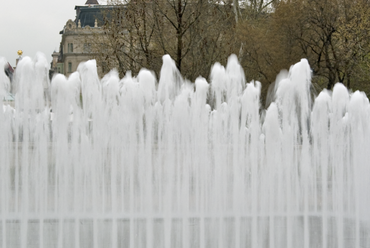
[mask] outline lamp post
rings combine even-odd
[[[18,50],[17,53],[19,57],[16,59],[16,67],[17,65],[20,59],[21,61],[23,52],[22,50]]]

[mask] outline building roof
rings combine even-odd
[[[111,10],[116,6],[110,5],[96,5],[92,6],[75,6],[76,14],[75,24],[78,25],[79,20],[81,24],[81,27],[89,26],[93,28],[95,24],[95,20],[97,20],[99,28],[103,23],[104,16],[105,14],[107,18],[110,18],[110,10]]]
[[[95,5],[99,5],[98,1],[96,0],[87,0],[85,4],[86,5],[90,5],[88,4]]]
[[[90,27],[94,27],[95,21],[96,19],[98,21],[99,25],[100,26],[103,20],[103,18],[102,9],[99,7],[92,7],[92,8],[81,6],[76,6],[77,8],[77,12],[76,25],[78,25],[78,21],[82,22],[81,23],[81,27],[90,26]]]
[[[9,77],[10,81],[12,82],[14,71],[14,69],[8,62],[7,66],[5,66],[4,70],[5,74]]]
[[[8,61],[8,67],[7,67],[10,72],[13,73],[14,73],[14,69],[13,68],[9,63]]]

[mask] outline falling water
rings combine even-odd
[[[315,247],[350,248],[370,247],[370,103],[362,92],[351,93],[341,84],[336,84],[332,92],[323,90],[312,102],[310,95],[311,72],[307,61],[303,60],[292,67],[287,75],[281,74],[276,83],[275,100],[266,111],[260,109],[260,82],[245,83],[244,74],[235,56],[230,57],[226,68],[217,63],[213,66],[209,83],[203,78],[198,78],[193,85],[183,80],[170,56],[164,56],[158,86],[154,74],[144,68],[135,78],[128,74],[121,80],[114,69],[102,79],[98,79],[95,60],[80,64],[77,71],[68,78],[57,74],[50,83],[50,99],[43,89],[48,87],[46,58],[37,57],[34,61],[26,57],[19,62],[15,75],[16,93],[15,109],[4,105],[0,114],[0,247],[87,247],[109,247],[220,248],[229,247],[304,248]],[[9,82],[0,70],[0,97],[2,98]]]

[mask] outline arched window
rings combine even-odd
[[[68,53],[73,53],[73,43],[68,43]]]

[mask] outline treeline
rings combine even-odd
[[[117,67],[122,77],[127,70],[131,70],[135,75],[143,66],[159,74],[162,63],[161,59],[164,54],[170,54],[183,76],[192,81],[200,75],[207,78],[214,62],[225,64],[229,55],[233,53],[237,55],[248,80],[257,80],[261,82],[263,99],[266,95],[269,87],[275,80],[276,75],[283,69],[287,69],[302,58],[307,58],[313,71],[313,85],[317,92],[324,88],[331,89],[336,82],[342,82],[349,88],[362,90],[370,94],[370,0],[227,0],[223,1],[213,0],[133,0],[128,2],[124,1],[110,1],[116,8],[105,15],[103,29],[106,36],[104,42],[96,40],[97,59],[105,72]]]

